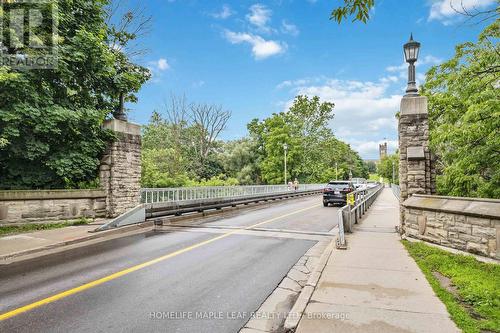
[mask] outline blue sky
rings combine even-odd
[[[150,51],[138,61],[152,70],[153,78],[140,90],[138,103],[130,105],[130,120],[145,125],[154,109],[160,111],[171,95],[185,95],[189,101],[220,104],[232,112],[232,118],[221,138],[234,139],[246,135],[246,124],[253,118],[264,118],[273,113],[285,110],[297,94],[317,95],[335,103],[335,117],[331,125],[338,137],[347,142],[365,158],[378,158],[378,144],[386,139],[391,153],[397,148],[397,122],[395,117],[406,83],[406,67],[403,63],[402,46],[413,32],[415,39],[423,43],[417,69],[420,82],[427,68],[451,57],[456,44],[475,39],[483,26],[466,25],[450,6],[450,1],[458,4],[462,0],[378,0],[368,24],[346,22],[340,25],[329,20],[329,12],[341,1],[325,0],[284,0],[254,1],[148,0],[145,4],[153,19],[151,33],[141,41]],[[495,0],[463,0],[467,6],[481,8],[495,5]]]

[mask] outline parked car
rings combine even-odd
[[[366,193],[366,192],[368,188],[367,184],[367,180],[364,178],[353,178],[352,181],[356,189],[357,190],[363,192],[361,193]]]
[[[329,203],[334,204],[340,204],[344,205],[347,204],[347,194],[351,192],[355,191],[355,187],[351,181],[330,181],[326,186],[323,191],[323,206],[327,207]]]

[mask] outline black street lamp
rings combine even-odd
[[[421,44],[413,40],[413,37],[411,33],[410,40],[404,46],[404,52],[405,60],[409,63],[408,74],[408,83],[406,91],[406,96],[418,96],[418,89],[416,84],[415,63],[417,61]]]

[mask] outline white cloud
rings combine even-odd
[[[246,15],[247,20],[253,25],[261,31],[266,32],[270,32],[271,28],[266,25],[271,21],[272,11],[264,5],[260,4],[255,4],[250,7],[250,13]]]
[[[151,75],[151,79],[148,82],[155,83],[161,82],[162,75],[163,73],[161,72],[166,72],[166,71],[171,69],[171,67],[167,59],[163,58],[159,58],[158,60],[150,61],[148,62],[146,66],[149,70]]]
[[[320,77],[285,81],[276,86],[282,88],[289,88],[292,96],[298,95],[319,96],[322,101],[329,101],[335,103],[334,111],[335,115],[332,126],[336,135],[341,139],[347,142],[365,158],[378,158],[378,144],[382,142],[384,138],[388,138],[389,145],[393,152],[397,146],[397,120],[394,116],[399,109],[400,102],[402,95],[388,94],[389,86],[398,80],[390,77],[381,79],[377,82],[364,82],[352,80],[342,80]],[[293,100],[289,100],[285,105],[286,109],[292,104]]]
[[[194,82],[193,81],[192,86],[195,88],[200,88],[204,86],[205,85],[205,81],[201,80],[198,81]]]
[[[408,76],[408,63],[403,63],[400,65],[394,66],[390,66],[386,67],[386,72],[397,74],[397,77],[393,75],[381,79],[382,82],[386,82],[390,81],[394,82],[399,81],[396,79],[401,79],[406,80]],[[432,55],[426,55],[417,61],[416,67],[425,66],[432,66],[442,64],[443,60],[439,58]],[[417,71],[416,76],[417,74],[417,83],[425,81],[425,75],[421,72]]]
[[[425,57],[418,62],[417,63],[417,64],[424,65],[437,65],[441,63],[442,63],[443,60],[434,56],[430,55],[426,55]]]
[[[321,82],[322,79],[326,79],[323,77],[316,77],[314,78],[306,78],[294,80],[287,80],[280,83],[276,86],[276,89],[280,89],[292,87],[303,86],[309,84]]]
[[[163,71],[170,69],[170,65],[169,64],[165,58],[160,58],[156,63],[158,70]]]
[[[387,140],[381,139],[377,141],[359,141],[355,140],[350,142],[352,148],[356,151],[363,157],[367,159],[378,159],[379,155],[379,144],[387,142],[388,146],[388,150],[389,154],[394,153],[398,148],[398,140]]]
[[[281,29],[282,33],[288,34],[293,36],[297,36],[300,32],[297,26],[284,20],[282,22]]]
[[[252,46],[252,51],[254,58],[258,60],[267,58],[271,56],[280,54],[286,51],[287,44],[283,42],[271,40],[266,40],[260,36],[247,33],[242,33],[226,30],[224,35],[227,40],[233,44],[247,43]]]
[[[496,2],[496,0],[437,0],[432,3],[428,19],[429,21],[436,20],[442,21],[446,25],[453,23],[450,19],[464,12],[464,8],[468,12],[475,12],[486,8]]]
[[[233,15],[234,13],[231,9],[229,5],[224,4],[219,12],[211,14],[211,16],[217,19],[226,19]]]

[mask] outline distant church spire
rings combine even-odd
[[[379,144],[379,158],[381,161],[383,157],[387,156],[387,142],[382,143],[384,144]]]

